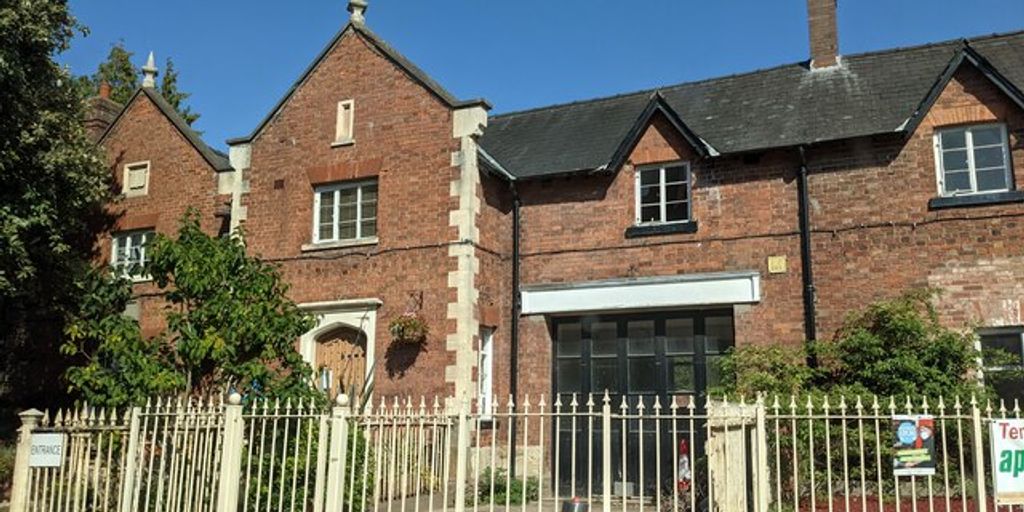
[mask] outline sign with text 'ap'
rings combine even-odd
[[[29,467],[60,467],[63,460],[64,438],[64,434],[58,433],[35,433],[31,435],[31,448],[29,462]]]
[[[997,506],[1024,504],[1024,420],[1018,419],[992,420],[990,430],[992,445],[992,458],[995,501]]]

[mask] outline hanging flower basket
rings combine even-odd
[[[389,328],[394,343],[415,344],[421,344],[425,342],[429,333],[429,329],[426,323],[421,317],[414,313],[406,313],[390,321]]]

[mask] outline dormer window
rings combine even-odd
[[[354,124],[354,100],[347,100],[337,103],[336,131],[334,145],[344,145],[351,144],[354,140],[353,126]]]
[[[150,161],[131,163],[124,166],[122,181],[122,193],[127,197],[141,196],[148,194],[148,182],[150,166]]]
[[[1005,124],[986,124],[937,130],[935,136],[935,147],[939,193],[944,197],[1009,191],[1013,188]]]
[[[676,163],[639,167],[636,173],[636,225],[646,225],[684,223],[691,220],[690,188],[691,184],[689,162]]]

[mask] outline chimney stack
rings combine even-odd
[[[812,70],[830,67],[837,65],[839,61],[837,25],[836,13],[838,0],[807,0],[808,20],[811,57],[810,67]]]
[[[365,24],[365,11],[367,10],[368,4],[366,0],[350,0],[348,3],[348,11],[351,13],[350,18],[351,23],[361,24]]]
[[[102,81],[99,86],[98,93],[99,97],[105,99],[109,99],[111,92],[111,86],[107,81]]]
[[[122,109],[122,105],[114,101],[110,98],[111,92],[111,85],[105,81],[102,81],[99,86],[97,95],[86,100],[86,107],[84,123],[91,140],[97,141],[116,118]]]

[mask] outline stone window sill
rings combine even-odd
[[[626,238],[632,238],[683,233],[696,233],[698,226],[697,221],[688,221],[666,224],[635,225],[626,229],[625,234]]]
[[[348,139],[344,140],[333,141],[330,145],[333,148],[349,146],[354,145],[356,139]]]
[[[379,242],[376,236],[371,238],[367,238],[352,240],[312,243],[302,245],[301,252],[312,252],[326,250],[339,249],[375,245]]]
[[[985,193],[959,196],[939,197],[933,198],[929,201],[928,206],[930,210],[934,210],[950,208],[979,206],[1003,204],[1024,202],[1024,191],[1018,190],[1012,190],[1003,192]]]

